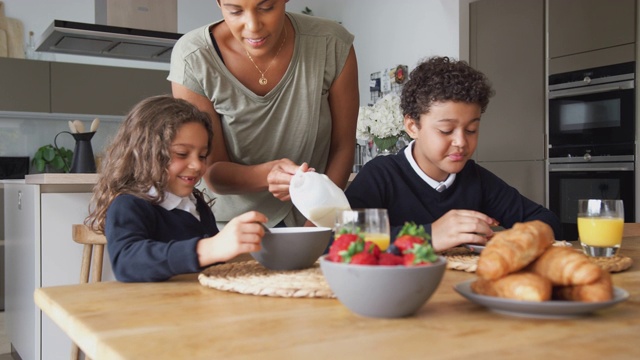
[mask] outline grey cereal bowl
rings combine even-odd
[[[409,316],[415,314],[433,294],[442,280],[446,266],[446,259],[440,256],[434,265],[409,267],[403,266],[355,265],[328,261],[326,255],[320,258],[320,266],[327,282],[339,301],[351,311],[361,316],[379,318],[396,318]]]
[[[271,228],[269,233],[265,233],[261,243],[261,250],[251,253],[252,257],[266,268],[274,270],[298,270],[311,267],[325,251],[330,241],[332,229],[327,227],[285,227],[281,228]]]

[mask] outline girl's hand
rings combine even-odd
[[[289,159],[282,159],[273,162],[273,165],[267,177],[268,189],[273,195],[275,197],[282,201],[286,201],[290,200],[290,195],[289,190],[291,179],[299,169],[304,172],[309,171],[313,171],[306,162],[299,166]]]
[[[494,234],[491,226],[498,224],[496,220],[482,213],[471,210],[451,210],[431,224],[432,243],[435,251],[441,251],[463,244],[467,243],[484,245]]]
[[[226,261],[241,254],[260,250],[262,237],[264,236],[264,228],[258,223],[264,223],[268,220],[266,216],[261,213],[254,211],[250,211],[234,218],[216,235],[212,237],[203,239],[198,242],[197,249],[198,258],[201,266],[207,266],[217,262]]]

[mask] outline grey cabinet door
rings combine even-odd
[[[51,113],[60,113],[119,115],[124,115],[139,101],[150,96],[171,93],[170,83],[166,78],[169,73],[165,71],[88,65],[52,62],[51,67]]]
[[[470,61],[472,66],[485,73],[493,85],[496,92],[481,120],[480,137],[475,157],[480,161],[518,161],[543,160],[545,156],[545,111],[544,6],[544,2],[540,0],[481,0],[470,4]]]
[[[554,58],[628,44],[635,43],[635,19],[636,15],[635,6],[636,0],[549,0],[548,18],[549,34],[549,58]]]
[[[50,108],[49,67],[49,63],[42,61],[28,60],[8,58],[0,58],[0,111],[37,112],[49,112]]]

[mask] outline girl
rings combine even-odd
[[[264,231],[258,222],[264,223],[268,220],[263,214],[251,211],[232,219],[222,231],[218,231],[213,213],[196,186],[204,174],[213,134],[209,116],[185,101],[167,96],[156,96],[144,100],[135,106],[126,118],[106,152],[99,180],[94,189],[92,209],[86,223],[96,231],[105,234],[112,267],[117,280],[126,282],[145,281],[163,281],[177,274],[197,272],[209,265],[228,260],[240,254],[259,250]]]

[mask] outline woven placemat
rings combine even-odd
[[[468,272],[475,272],[477,268],[477,264],[479,256],[479,254],[475,253],[471,250],[463,247],[456,247],[449,249],[442,252],[441,255],[446,257],[447,261],[446,268],[449,269],[458,270]]]
[[[200,273],[198,279],[201,285],[220,290],[253,295],[295,298],[334,298],[335,296],[326,282],[318,263],[307,269],[291,271],[283,271],[269,270],[254,260],[250,260],[211,266]]]
[[[458,270],[468,272],[475,272],[477,268],[477,263],[480,255],[471,250],[463,247],[456,247],[443,251],[440,255],[447,257],[447,269]],[[571,247],[572,245],[570,242],[562,240],[563,241],[555,241],[554,246]]]
[[[612,272],[620,272],[626,270],[631,267],[633,261],[631,258],[624,256],[616,255],[611,257],[589,257],[590,260],[605,270]]]

